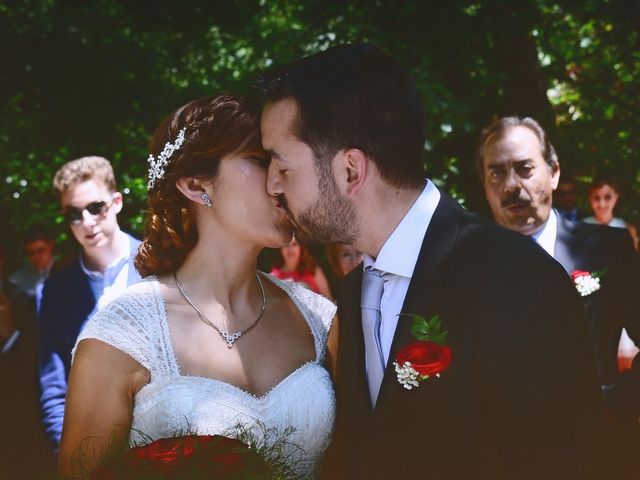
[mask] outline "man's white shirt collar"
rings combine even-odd
[[[441,196],[439,191],[431,180],[427,180],[427,184],[417,199],[384,244],[375,260],[368,255],[364,256],[364,267],[372,266],[376,269],[410,279],[414,270],[427,229]]]
[[[131,254],[132,247],[130,236],[119,230],[118,235],[126,239],[127,245],[127,249],[120,252],[120,255],[111,262],[106,268],[104,273],[99,271],[90,270],[86,265],[83,258],[83,250],[80,251],[80,264],[83,271],[89,278],[101,279],[105,276],[107,272],[113,270],[115,266],[119,271],[119,267],[128,262]]]
[[[557,233],[557,217],[554,210],[551,208],[549,217],[543,227],[537,232],[532,235],[532,237],[549,255],[554,256]]]
[[[390,348],[398,322],[400,313],[404,302],[423,242],[428,227],[441,196],[439,191],[431,181],[427,180],[426,184],[419,196],[386,241],[375,260],[366,254],[364,258],[364,267],[372,266],[391,275],[385,278],[382,296],[380,300],[381,321],[379,331],[380,347],[385,366],[389,359]]]

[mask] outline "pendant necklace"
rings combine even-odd
[[[256,276],[262,295],[262,308],[253,324],[246,328],[246,329],[231,333],[224,329],[220,329],[214,324],[202,313],[188,296],[177,279],[175,272],[173,274],[176,285],[187,303],[195,310],[201,320],[207,325],[211,327],[218,332],[218,333],[227,344],[227,348],[231,349],[236,341],[243,335],[245,334],[255,327],[262,317],[267,307],[267,301],[265,291],[260,277],[256,272]]]

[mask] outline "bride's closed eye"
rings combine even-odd
[[[267,156],[257,155],[253,155],[249,157],[249,158],[257,163],[262,166],[266,168],[268,167],[270,162],[270,158]]]

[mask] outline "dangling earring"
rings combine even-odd
[[[212,207],[212,203],[210,199],[210,198],[206,192],[201,193],[201,197],[204,203],[204,205],[206,208],[210,208]]]

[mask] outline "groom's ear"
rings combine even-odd
[[[176,188],[188,199],[200,205],[204,205],[204,200],[203,202],[202,195],[207,191],[202,183],[202,182],[192,177],[180,177],[176,182]],[[207,193],[211,196],[210,192]]]
[[[366,155],[360,149],[354,148],[343,150],[342,166],[345,180],[345,192],[347,197],[351,197],[359,192],[363,185],[370,170],[370,161]]]

